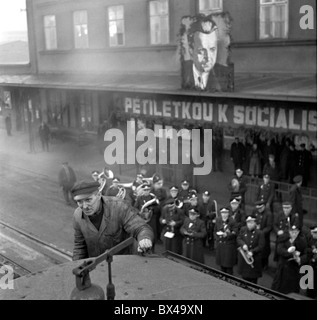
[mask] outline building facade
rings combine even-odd
[[[156,130],[163,128],[213,129],[222,138],[224,166],[232,170],[228,153],[236,135],[246,142],[247,137],[260,136],[265,139],[290,137],[297,144],[304,143],[317,147],[316,80],[316,28],[302,29],[300,22],[302,16],[301,9],[304,5],[316,11],[316,2],[312,0],[238,0],[92,0],[88,1],[52,0],[27,0],[27,7],[30,54],[30,64],[21,66],[0,66],[0,95],[8,101],[14,116],[14,127],[18,130],[27,130],[29,122],[36,127],[42,119],[57,130],[81,131],[96,135],[104,121],[110,119],[111,126],[125,129],[127,120],[136,120],[136,128],[149,128]],[[181,68],[179,39],[181,17],[229,13],[232,22],[230,58],[234,65],[234,91],[229,93],[208,93],[181,89]],[[178,183],[181,176],[192,179],[192,163],[177,170],[173,165],[165,166],[164,177]],[[205,184],[200,180],[191,180],[195,184]],[[8,107],[3,103],[4,114]]]

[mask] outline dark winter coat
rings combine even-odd
[[[264,235],[262,231],[257,229],[250,231],[247,227],[243,227],[240,232],[237,238],[237,242],[238,246],[242,248],[244,245],[248,245],[248,250],[252,252],[254,261],[252,268],[249,264],[248,265],[240,253],[238,253],[238,272],[243,278],[256,279],[262,276],[262,266],[261,262],[262,258],[262,252],[265,244]]]
[[[301,260],[300,265],[292,259],[294,254],[288,252],[288,248],[293,245],[290,242],[289,237],[281,239],[277,244],[277,252],[278,262],[277,271],[273,280],[272,287],[273,290],[286,294],[294,292],[299,294],[300,288],[300,281],[301,275],[299,271],[301,265],[305,265],[308,261],[307,252],[307,244],[304,236],[300,233],[296,239],[293,244],[300,253],[300,258]]]
[[[204,263],[203,240],[207,236],[206,227],[204,221],[198,218],[194,221],[193,221],[186,217],[184,222],[180,230],[180,231],[183,236],[183,255],[186,257],[201,263]],[[193,234],[190,236],[184,234],[184,230]]]
[[[214,233],[214,237],[216,240],[216,264],[220,266],[228,268],[232,268],[237,262],[237,244],[238,226],[232,217],[229,217],[227,221],[225,222],[222,221],[221,217],[216,219],[216,223]],[[217,235],[217,231],[227,231],[228,233],[227,237]]]
[[[273,215],[269,208],[265,208],[264,212],[260,213],[257,209],[254,209],[253,214],[255,216],[256,220],[257,228],[263,232],[264,242],[265,240],[264,246],[262,250],[262,258],[268,258],[270,254],[271,250],[271,246],[270,235],[273,228]]]
[[[76,181],[76,176],[74,170],[69,166],[67,166],[67,168],[64,168],[64,167],[60,170],[58,178],[59,182],[59,185],[66,189],[70,190],[74,185]],[[69,173],[69,177],[66,172],[66,171],[68,168]]]
[[[164,244],[165,250],[171,251],[181,255],[182,253],[182,242],[183,238],[180,232],[180,229],[184,222],[185,217],[183,213],[182,213],[180,209],[176,208],[170,212],[167,206],[166,206],[162,208],[162,213],[160,218],[160,222],[163,226],[161,239],[162,239]],[[164,237],[165,232],[173,232],[175,237],[171,238]],[[173,227],[169,225],[172,220],[176,223]],[[162,223],[162,220],[166,220],[165,224]]]

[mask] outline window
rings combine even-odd
[[[286,38],[288,37],[288,0],[260,0],[260,39]]]
[[[88,36],[88,20],[87,11],[75,11],[74,14],[74,32],[75,48],[78,49],[82,49],[87,48],[89,47]]]
[[[56,19],[55,15],[46,15],[48,16],[44,16],[44,24],[45,42],[45,46],[46,50],[52,50],[57,49],[57,44],[56,25]]]
[[[47,92],[47,101],[48,111],[47,109],[48,122],[49,124],[54,126],[63,125],[63,102],[62,95],[60,91],[51,90]]]
[[[162,44],[169,44],[169,11],[168,0],[157,0],[155,1],[150,1],[150,20],[151,40],[151,44],[155,45]]]
[[[124,7],[122,6],[113,6],[108,8],[109,30],[110,42],[110,46],[114,47],[117,46],[123,46],[125,41],[124,36]]]
[[[221,0],[199,0],[199,13],[203,13],[207,15],[211,13],[218,12],[222,12],[223,10],[223,1]]]
[[[94,130],[93,121],[93,114],[92,101],[92,97],[91,93],[81,93],[79,97],[80,118],[81,127],[86,130],[88,131],[92,131]]]

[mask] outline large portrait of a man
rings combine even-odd
[[[202,15],[192,17],[188,16],[182,18],[180,36],[182,84],[182,89],[212,92],[224,92],[233,91],[234,87],[234,78],[233,65],[230,60],[230,39],[231,21],[229,15],[210,15],[208,16]]]

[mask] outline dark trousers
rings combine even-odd
[[[6,127],[7,135],[9,136],[13,135],[11,133],[11,128],[10,127]]]
[[[66,187],[63,187],[63,195],[65,200],[67,204],[70,204],[71,203],[70,198],[71,200],[70,189]]]
[[[49,151],[49,143],[47,139],[41,139],[42,146],[42,150],[44,151],[46,151],[44,150]]]

